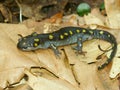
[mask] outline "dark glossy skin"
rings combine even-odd
[[[117,50],[117,43],[115,37],[113,35],[106,31],[100,30],[94,30],[88,29],[77,27],[64,27],[57,31],[50,33],[44,34],[40,34],[34,33],[30,35],[20,38],[18,43],[17,46],[20,50],[27,51],[29,51],[39,49],[44,49],[51,48],[54,52],[56,56],[57,54],[57,57],[60,53],[57,48],[57,47],[61,46],[68,45],[72,44],[77,43],[77,46],[75,48],[79,54],[80,53],[82,52],[82,45],[83,45],[82,43],[87,40],[96,39],[100,39],[108,42],[111,43],[112,47],[111,49],[112,51],[110,57],[109,56],[105,63],[98,67],[98,69],[102,69],[103,68],[111,62],[115,55]]]

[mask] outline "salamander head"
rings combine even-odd
[[[35,50],[39,48],[42,48],[43,45],[43,41],[42,43],[39,38],[36,37],[38,36],[33,36],[32,34],[30,35],[29,35],[25,37],[21,37],[18,41],[17,48],[21,50],[26,51]]]

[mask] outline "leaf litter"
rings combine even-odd
[[[62,17],[59,17],[60,23],[59,21],[55,20],[51,24],[50,20],[52,19],[45,20],[40,22],[35,22],[31,20],[31,22],[27,21],[26,21],[21,24],[0,24],[1,31],[0,36],[1,38],[0,43],[0,58],[1,56],[0,63],[0,84],[1,90],[4,88],[11,90],[15,90],[15,88],[23,88],[23,87],[35,90],[50,90],[48,89],[57,90],[55,89],[60,90],[60,89],[67,90],[118,90],[118,84],[116,79],[112,80],[108,77],[115,78],[119,73],[119,58],[115,57],[113,61],[112,70],[111,68],[111,64],[109,65],[104,69],[100,71],[97,70],[97,65],[98,67],[99,62],[104,62],[102,59],[105,59],[103,58],[100,59],[102,60],[96,60],[96,57],[100,55],[102,53],[98,48],[98,43],[104,49],[108,49],[109,44],[101,40],[94,40],[88,41],[84,43],[83,50],[87,52],[85,56],[81,55],[76,56],[75,51],[71,49],[73,48],[70,46],[60,47],[59,49],[62,54],[60,59],[57,59],[51,49],[43,50],[39,50],[32,52],[23,52],[17,49],[16,45],[20,37],[17,35],[20,34],[24,36],[28,35],[35,31],[39,33],[43,32],[46,28],[44,27],[48,27],[47,33],[48,32],[52,32],[53,28],[49,28],[50,26],[55,27],[54,23],[58,22],[57,25],[57,30],[56,28],[53,29],[58,31],[58,28],[71,25],[76,26],[78,23],[70,18],[75,19],[75,17],[79,18],[76,16],[66,17],[67,21],[62,22]],[[83,17],[87,19],[78,19],[81,20],[86,20],[84,21],[79,21],[87,24],[99,24],[98,22],[92,23],[96,20],[100,21],[100,25],[106,26],[104,25],[105,21],[102,20],[98,17],[90,16],[93,14]],[[119,37],[119,33],[115,34],[116,30],[108,30],[112,33],[117,37]],[[118,54],[115,56],[119,56],[119,44],[118,47]],[[90,23],[90,19],[94,21]],[[24,78],[25,82],[21,82]],[[35,66],[34,70],[31,68]],[[12,88],[8,87],[12,85]],[[69,20],[71,20],[70,23],[69,24]],[[48,26],[46,24],[50,23]],[[27,79],[25,79],[26,77],[27,75]],[[55,19],[57,19],[56,16]],[[58,16],[60,15],[55,15]],[[32,26],[29,25],[34,25]]]

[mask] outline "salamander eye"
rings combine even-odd
[[[40,39],[39,38],[35,38],[34,41],[35,42],[40,42]]]

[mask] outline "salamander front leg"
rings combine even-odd
[[[82,38],[80,37],[79,37],[77,39],[77,46],[73,48],[73,49],[77,50],[76,54],[79,55],[77,54],[81,54],[85,56],[85,52],[86,53],[88,52],[82,51],[83,44],[82,42]]]
[[[58,49],[54,44],[50,44],[50,47],[54,52],[57,57],[60,57],[60,53],[61,54]]]

